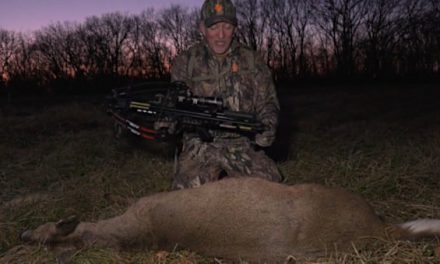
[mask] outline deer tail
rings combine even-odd
[[[393,234],[394,238],[404,240],[415,240],[420,239],[426,237],[440,237],[440,219],[418,219],[416,220],[410,221],[400,224],[394,226],[394,230]]]

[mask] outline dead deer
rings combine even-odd
[[[359,196],[339,188],[334,188],[313,184],[305,184],[289,186],[254,178],[234,178],[206,184],[198,188],[159,193],[140,199],[122,215],[94,223],[88,222],[79,222],[72,218],[62,220],[57,223],[47,223],[32,231],[28,230],[22,234],[22,240],[53,245],[69,245],[77,248],[92,247],[110,247],[122,250],[126,249],[141,248],[152,250],[172,250],[177,247],[190,250],[203,255],[232,260],[242,259],[253,262],[282,262],[287,256],[304,257],[316,257],[324,255],[336,248],[340,251],[349,250],[352,246],[352,242],[362,242],[363,238],[382,237],[401,239],[413,239],[423,236],[440,236],[440,220],[421,219],[398,225],[390,225],[383,222],[365,200]]]

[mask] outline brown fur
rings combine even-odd
[[[142,198],[132,206],[122,215],[95,223],[85,222],[76,223],[74,219],[68,219],[55,223],[48,223],[39,227],[33,231],[26,231],[22,236],[25,240],[42,242],[53,245],[60,244],[69,244],[78,247],[98,246],[103,247],[112,247],[120,249],[138,247],[156,250],[171,250],[177,247],[192,250],[203,255],[229,259],[244,259],[250,261],[261,261],[276,262],[284,260],[289,255],[300,257],[320,256],[335,249],[344,250],[351,248],[351,242],[358,242],[367,237],[382,237],[386,236],[388,226],[376,216],[370,205],[362,198],[342,189],[325,187],[320,185],[308,184],[289,186],[254,178],[226,179],[197,188],[161,193]],[[391,230],[398,238],[400,233],[409,234],[395,225]]]

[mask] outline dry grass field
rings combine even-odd
[[[287,184],[310,182],[343,187],[360,194],[371,203],[388,222],[397,223],[416,218],[440,218],[440,89],[433,86],[407,85],[403,87],[396,86],[327,88],[306,88],[280,94],[283,109],[278,142],[269,152],[276,159]],[[173,168],[173,147],[167,144],[130,140],[116,141],[112,134],[112,123],[102,104],[76,100],[55,104],[16,103],[2,108],[0,115],[0,263],[56,263],[54,254],[43,247],[25,245],[19,239],[19,234],[24,230],[74,214],[84,220],[93,221],[119,214],[136,199],[152,193],[169,190]],[[398,241],[378,241],[371,248],[355,249],[350,254],[336,253],[309,263],[440,263],[440,241],[434,239],[416,242]],[[224,263],[219,260],[211,259],[186,251],[164,252],[116,252],[106,249],[82,250],[73,256],[72,263]],[[288,263],[296,263],[293,257]]]

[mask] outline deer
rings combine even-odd
[[[440,219],[419,219],[400,224],[390,224],[383,221],[368,202],[360,196],[341,188],[309,183],[294,185],[289,185],[251,177],[221,179],[195,188],[156,193],[139,199],[121,215],[95,222],[81,222],[75,217],[69,217],[56,222],[50,222],[42,225],[33,230],[27,230],[20,235],[24,242],[79,249],[94,247],[113,248],[119,250],[129,250],[136,249],[157,251],[164,250],[186,249],[204,256],[233,261],[240,260],[271,263],[282,262],[291,255],[297,258],[318,258],[336,250],[340,252],[352,250],[354,243],[362,243],[372,238],[379,238],[413,240],[427,236],[440,237]]]

